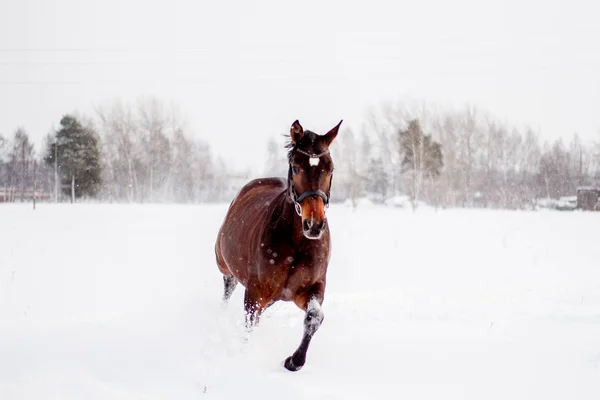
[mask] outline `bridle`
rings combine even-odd
[[[288,173],[288,179],[290,190],[290,196],[295,206],[296,213],[300,216],[302,216],[302,212],[300,203],[305,199],[309,197],[320,197],[323,199],[326,210],[329,207],[330,193],[333,174],[331,174],[330,179],[330,183],[328,193],[326,193],[319,189],[317,190],[310,190],[306,191],[299,195],[296,193],[293,181],[292,172],[292,166],[290,161]],[[294,151],[307,156],[311,158],[316,158],[318,159],[330,153],[328,149],[321,153],[315,154],[309,153],[303,150],[299,149],[295,149]]]

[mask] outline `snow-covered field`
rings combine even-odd
[[[227,205],[182,206],[68,205],[39,204],[35,212],[30,205],[0,205],[0,400],[101,399],[378,399],[600,399],[600,213],[518,212],[465,210],[411,211],[379,207],[350,208],[333,204],[329,212],[334,246],[324,307],[326,318],[309,349],[306,367],[297,373],[288,372],[280,364],[300,344],[303,314],[290,303],[279,303],[269,309],[247,342],[243,324],[243,288],[239,286],[227,308],[221,308],[222,280],[214,262],[214,240]]]

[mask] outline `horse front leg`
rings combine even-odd
[[[298,296],[294,300],[297,305],[306,311],[304,322],[304,330],[302,340],[299,346],[292,356],[288,357],[284,362],[285,368],[291,371],[298,371],[305,365],[307,351],[313,336],[321,325],[324,319],[324,314],[321,307],[323,300],[322,296],[311,294],[308,298],[305,296]]]

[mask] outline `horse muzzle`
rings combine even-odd
[[[323,234],[325,230],[326,224],[325,220],[316,221],[312,219],[304,219],[302,223],[303,233],[306,238],[315,240],[320,239]]]

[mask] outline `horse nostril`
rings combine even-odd
[[[325,221],[321,221],[314,225],[315,230],[320,231],[324,228]]]
[[[308,219],[307,219],[303,221],[303,229],[306,231],[308,231],[312,226],[313,225],[312,220]]]

